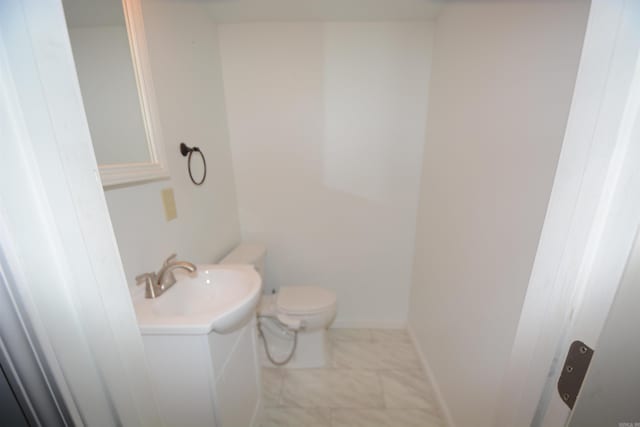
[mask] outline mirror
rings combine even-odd
[[[84,105],[96,157],[99,167],[103,186],[107,187],[112,185],[151,180],[168,176],[163,154],[163,147],[144,32],[140,0],[63,0],[69,35]]]

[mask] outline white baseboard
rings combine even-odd
[[[350,321],[336,321],[329,327],[337,329],[346,329],[350,328],[357,329],[404,329],[408,326],[406,321]]]
[[[416,337],[412,327],[408,325],[407,329],[411,340],[418,354],[426,374],[432,387],[435,396],[442,413],[446,427],[455,427],[449,408],[443,396],[440,388],[426,357]]]

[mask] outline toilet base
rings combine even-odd
[[[299,332],[297,346],[294,354],[290,361],[281,367],[296,369],[303,368],[318,368],[327,367],[329,363],[329,353],[327,331],[325,328],[310,332]],[[269,347],[272,357],[276,360],[283,360],[289,355],[293,341],[291,337],[284,334],[271,325],[263,328],[263,332],[267,337]],[[277,367],[270,362],[265,352],[262,336],[260,339],[259,348],[261,365],[265,367]]]

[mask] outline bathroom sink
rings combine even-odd
[[[262,284],[261,277],[253,267],[245,265],[197,265],[197,271],[193,273],[175,270],[176,283],[160,296],[154,299],[148,299],[140,292],[132,296],[139,327],[143,334],[207,334],[212,331],[226,333],[241,327],[253,316],[260,297]]]

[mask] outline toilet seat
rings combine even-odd
[[[314,314],[332,310],[335,308],[337,299],[335,292],[327,289],[315,286],[290,286],[288,287],[282,287],[278,293],[276,303],[278,311],[282,313],[303,315],[308,314]]]
[[[299,326],[305,334],[320,331],[326,330],[336,316],[337,310],[337,299],[334,291],[312,286],[291,286],[289,287],[281,287],[278,294],[264,295],[258,307],[258,316],[275,318],[285,325],[291,325],[295,330],[296,326],[290,321],[284,321],[279,318],[283,317],[290,319],[295,323],[300,322]]]

